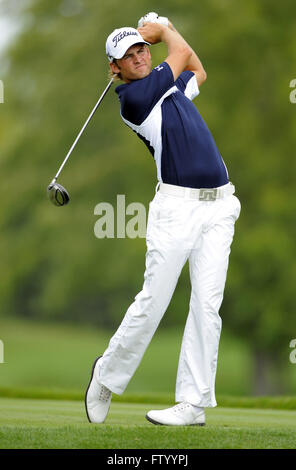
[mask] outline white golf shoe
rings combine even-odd
[[[194,406],[186,402],[182,402],[170,408],[162,410],[152,410],[147,413],[146,418],[149,421],[154,424],[161,425],[198,425],[202,426],[205,425],[205,414],[203,410],[197,411]]]
[[[106,387],[98,382],[100,362],[101,356],[95,360],[92,368],[91,377],[85,396],[85,404],[86,412],[89,422],[94,423],[103,423],[105,420],[108,413],[111,401],[112,396],[112,392]]]

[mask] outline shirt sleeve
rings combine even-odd
[[[163,62],[152,70],[148,76],[142,79],[130,83],[125,93],[124,100],[122,104],[121,112],[124,118],[137,125],[141,124],[146,118],[156,104],[169,89],[174,86],[174,78],[171,69],[167,63]]]
[[[193,100],[200,93],[198,85],[195,74],[191,71],[186,71],[181,73],[175,83],[175,84],[180,91],[185,94],[185,96],[191,100]]]

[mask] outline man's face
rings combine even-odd
[[[114,62],[110,64],[111,69],[113,73],[121,73],[121,78],[124,82],[129,83],[134,80],[142,79],[149,75],[151,71],[151,56],[150,51],[147,45],[141,43],[132,46],[128,49],[122,59],[117,59],[115,64]]]

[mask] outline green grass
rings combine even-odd
[[[203,427],[196,426],[184,427],[154,426],[145,419],[146,412],[152,408],[162,408],[164,405],[112,402],[109,414],[105,423],[100,425],[89,424],[86,419],[83,402],[72,401],[19,399],[13,398],[0,398],[0,449],[7,449],[296,449],[296,411],[231,408],[220,407],[207,410],[207,424]]]
[[[80,392],[88,382],[92,361],[105,350],[114,331],[107,331],[97,328],[78,325],[58,324],[51,324],[27,320],[2,318],[0,324],[0,337],[4,344],[4,355],[5,363],[0,365],[1,382],[0,386],[6,388],[31,388],[69,390]],[[179,354],[183,331],[179,329],[158,329],[150,344],[138,369],[126,389],[126,393],[138,394],[163,393],[174,393]],[[250,355],[244,346],[224,332],[221,339],[216,384],[217,394],[246,395],[251,395],[251,372]]]
[[[287,410],[296,410],[296,397],[282,396],[271,396],[250,397],[240,396],[242,397],[233,396],[217,395],[218,406],[233,408],[253,408]],[[22,398],[71,401],[83,401],[85,390],[77,391],[61,389],[19,388],[0,387],[0,397],[13,398]],[[127,403],[162,404],[174,403],[174,393],[151,393],[147,394],[125,393],[120,396],[113,394],[113,402]]]
[[[90,425],[86,419],[83,400],[85,388],[88,384],[92,362],[96,356],[104,351],[113,332],[85,326],[40,323],[8,318],[1,320],[1,339],[4,343],[4,364],[0,364],[0,448],[5,449],[196,449],[237,449],[296,448],[296,438],[294,425],[296,417],[296,397],[250,397],[251,359],[249,351],[225,331],[222,335],[216,384],[218,407],[207,411],[207,425],[203,427],[174,427],[154,426],[145,419],[146,412],[152,408],[162,408],[174,404],[175,380],[183,329],[158,330],[151,343],[135,375],[122,396],[114,396],[108,417],[104,425]]]
[[[45,323],[21,319],[1,318],[0,325],[0,338],[4,344],[4,357],[5,363],[0,363],[0,388],[5,389],[12,389],[51,390],[53,399],[55,391],[64,392],[71,400],[73,392],[80,397],[89,379],[90,370],[94,359],[105,350],[114,331],[107,331],[89,326]],[[125,394],[151,395],[151,393],[158,395],[173,396],[174,392],[179,353],[183,333],[182,328],[176,329],[169,328],[157,330],[134,376],[128,385]],[[217,375],[216,380],[216,392],[218,396],[252,396],[252,363],[250,351],[224,329],[220,342]],[[290,393],[294,393],[296,384],[295,377],[295,366],[287,361],[287,368],[286,375]]]

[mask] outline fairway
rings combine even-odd
[[[219,407],[207,410],[207,424],[203,427],[196,426],[182,427],[154,426],[145,419],[146,412],[153,408],[163,408],[164,405],[112,402],[109,414],[105,423],[101,425],[89,424],[86,419],[83,402],[74,401],[0,398],[0,449],[7,449],[269,449],[296,449],[296,410],[286,410],[227,408]]]

